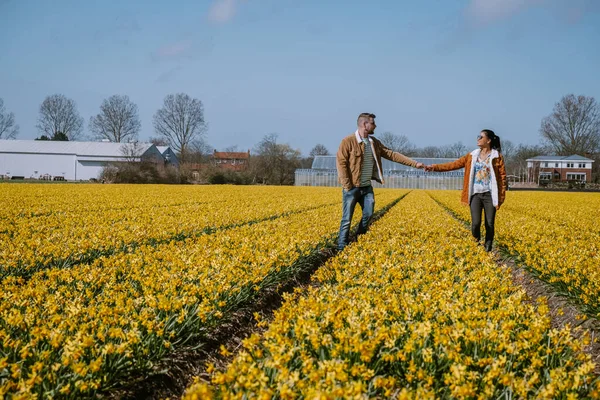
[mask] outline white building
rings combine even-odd
[[[0,140],[0,176],[7,177],[21,177],[25,179],[42,179],[75,181],[97,179],[105,166],[109,163],[147,160],[158,162],[164,162],[163,156],[153,143],[75,142],[63,141],[17,140]]]
[[[528,179],[531,182],[569,181],[591,182],[592,176],[592,167],[595,160],[577,155],[561,156],[551,155],[553,156],[539,156],[527,159]]]

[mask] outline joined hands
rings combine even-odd
[[[419,169],[423,169],[426,172],[430,172],[434,171],[434,169],[433,165],[426,165],[420,162],[417,162],[415,166],[415,168]]]

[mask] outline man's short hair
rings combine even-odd
[[[362,120],[373,118],[374,120],[376,117],[376,115],[371,113],[361,113],[358,117],[357,122],[357,126],[360,126]]]

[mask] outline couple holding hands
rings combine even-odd
[[[496,212],[504,202],[507,183],[504,161],[501,151],[500,139],[493,131],[486,129],[482,130],[477,137],[477,148],[456,161],[440,164],[425,165],[388,148],[377,139],[372,136],[376,127],[374,113],[361,113],[358,118],[356,131],[342,140],[336,155],[336,164],[339,181],[343,187],[342,216],[338,240],[338,249],[342,250],[349,242],[350,227],[355,207],[358,202],[362,209],[362,218],[358,226],[357,234],[365,233],[373,213],[375,202],[371,179],[383,184],[382,158],[427,171],[444,172],[464,168],[465,172],[461,199],[462,203],[470,206],[472,235],[480,243],[481,234],[482,211],[484,212],[486,232],[483,245],[486,251],[491,251],[494,237],[494,225]]]

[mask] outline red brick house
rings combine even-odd
[[[250,151],[244,152],[218,152],[215,150],[213,154],[213,161],[216,166],[223,169],[231,171],[244,171],[248,168],[250,155]]]
[[[569,156],[538,156],[533,158],[527,159],[528,179],[531,182],[545,183],[563,181],[577,181],[589,183],[592,177],[592,167],[594,160],[577,155]]]

